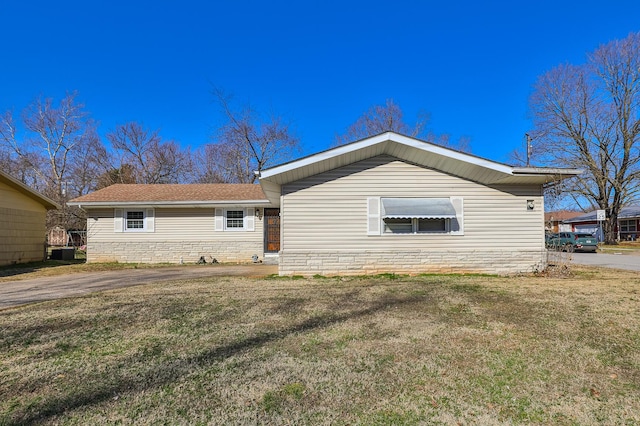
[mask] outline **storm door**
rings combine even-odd
[[[265,244],[265,253],[278,253],[280,250],[280,209],[274,208],[265,208],[264,211]]]

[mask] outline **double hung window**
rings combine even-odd
[[[244,229],[244,210],[226,210],[225,215],[225,229]]]
[[[255,231],[255,217],[256,209],[252,207],[247,208],[214,208],[215,219],[214,230],[223,232],[226,231]]]
[[[126,221],[125,230],[144,230],[145,226],[145,222],[144,220],[145,216],[143,210],[137,210],[133,211],[126,211]]]
[[[138,208],[124,209],[116,208],[114,211],[114,232],[155,232],[155,210],[152,208]]]

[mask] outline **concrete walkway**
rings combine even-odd
[[[37,302],[81,295],[89,293],[156,282],[222,276],[264,276],[277,273],[277,265],[270,265],[259,264],[255,265],[225,265],[213,266],[207,265],[138,269],[127,269],[115,271],[82,273],[78,273],[13,281],[0,282],[0,310]]]

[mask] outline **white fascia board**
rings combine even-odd
[[[514,169],[512,166],[499,163],[469,154],[457,151],[437,145],[395,133],[389,133],[391,137],[389,140],[403,144],[414,148],[418,150],[429,152],[456,160],[475,165],[506,174],[512,174]]]
[[[520,175],[542,175],[563,176],[568,177],[572,176],[576,176],[584,173],[584,170],[580,169],[548,168],[524,167],[513,168],[513,173]]]
[[[237,206],[268,206],[272,204],[269,200],[223,200],[219,201],[179,201],[169,202],[165,201],[151,202],[134,201],[130,202],[70,202],[66,205],[73,206],[77,206],[84,209],[88,208],[111,207],[134,207],[182,208],[203,208],[234,205]]]
[[[479,166],[499,172],[511,175],[514,169],[513,167],[472,155],[460,152],[392,132],[385,133],[315,154],[304,158],[287,163],[262,171],[259,175],[261,179],[267,179],[273,176],[310,165],[319,162],[337,157],[384,142],[395,142],[423,151],[429,152],[456,160]]]
[[[299,168],[307,166],[322,161],[336,157],[389,140],[389,133],[384,133],[379,135],[341,146],[315,154],[287,163],[264,170],[259,173],[260,178],[263,179]]]

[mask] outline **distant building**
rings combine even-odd
[[[618,215],[618,220],[616,230],[619,240],[624,241],[635,241],[638,239],[640,227],[640,206],[628,206],[622,208]],[[582,214],[578,216],[564,220],[563,223],[571,227],[571,231],[590,233],[598,237],[599,241],[603,241],[603,236],[598,222],[596,217],[597,211],[595,210],[590,212]]]
[[[560,210],[562,211],[548,212],[545,213],[545,230],[549,232],[572,232],[572,226],[569,224],[564,224],[563,221],[571,219],[575,217],[583,215],[585,213],[576,211]]]
[[[59,208],[55,202],[33,190],[14,178],[0,171],[0,265],[30,262],[35,261],[41,261],[46,259],[45,245],[46,233],[46,211]]]

